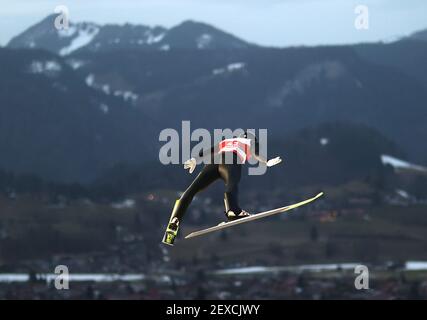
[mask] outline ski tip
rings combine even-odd
[[[318,198],[324,195],[324,192],[321,192],[317,194],[315,198]]]
[[[162,244],[169,246],[173,246],[172,247],[175,245],[162,241]]]

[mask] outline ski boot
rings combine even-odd
[[[177,236],[179,228],[179,221],[177,217],[176,218],[176,213],[179,207],[180,202],[179,198],[175,203],[171,216],[162,241],[165,244],[173,246],[175,240]]]
[[[232,221],[250,216],[250,214],[244,210],[240,209],[237,203],[237,199],[236,194],[228,193],[228,192],[224,194],[225,213],[228,221]]]
[[[165,244],[173,246],[175,240],[177,236],[179,228],[179,221],[175,216],[169,223],[165,232],[162,242]]]
[[[236,213],[234,211],[230,210],[226,212],[226,216],[228,220],[228,221],[232,221],[243,218],[248,217],[251,215],[252,214],[250,214],[244,210],[241,210],[239,214],[236,215]]]

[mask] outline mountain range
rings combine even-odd
[[[254,45],[206,24],[188,21],[170,29],[137,25],[99,25],[87,22],[71,23],[69,30],[57,30],[54,26],[54,16],[49,16],[11,40],[6,48],[0,48],[0,147],[0,168],[20,172],[34,173],[58,181],[91,181],[118,163],[140,164],[157,162],[159,146],[158,133],[165,128],[180,129],[182,120],[191,120],[192,128],[269,128],[269,139],[276,140],[275,146],[286,146],[285,141],[306,128],[331,123],[348,124],[336,126],[328,142],[341,135],[348,138],[348,148],[339,147],[333,152],[343,152],[345,157],[363,158],[361,143],[369,144],[367,139],[356,139],[365,128],[373,129],[368,139],[385,142],[369,149],[369,156],[376,152],[379,164],[381,153],[394,151],[404,158],[422,164],[427,164],[427,150],[420,147],[420,141],[427,140],[427,77],[424,71],[427,65],[427,42],[420,32],[392,43],[381,43],[335,46],[270,48]],[[357,153],[352,153],[352,144]]]
[[[80,51],[100,52],[108,50],[133,49],[139,49],[167,51],[171,49],[241,49],[254,46],[232,35],[206,24],[189,20],[169,29],[158,26],[153,27],[142,25],[135,25],[131,24],[117,25],[110,24],[102,25],[86,22],[76,23],[70,22],[68,28],[59,30],[54,27],[56,16],[51,15],[10,40],[7,47],[14,48],[35,48],[44,49],[62,55],[66,55]]]

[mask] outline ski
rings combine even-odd
[[[295,204],[259,213],[247,217],[232,221],[228,222],[223,222],[215,226],[205,229],[193,232],[187,235],[184,239],[187,239],[207,234],[215,231],[220,230],[240,224],[260,219],[266,217],[285,212],[302,206],[312,202],[323,196],[323,192],[321,192],[314,197]]]

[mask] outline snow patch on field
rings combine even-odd
[[[60,55],[66,55],[90,43],[98,33],[99,31],[99,27],[94,26],[90,26],[89,28],[83,29],[78,30],[78,35],[74,38],[70,42],[69,46],[65,47],[60,50]]]
[[[405,263],[405,270],[415,271],[426,270],[427,270],[427,262],[423,261],[409,261]]]
[[[55,75],[62,71],[62,67],[61,64],[54,60],[50,60],[46,61],[32,61],[29,67],[29,72],[35,74],[45,74],[50,76]]]
[[[75,70],[78,69],[84,65],[85,65],[85,62],[84,61],[72,59],[72,60],[67,61],[70,66]]]
[[[135,41],[136,40],[132,40],[129,42],[134,43],[136,42],[139,45],[147,44],[150,45],[160,42],[165,36],[167,34],[163,33],[157,34],[153,34],[151,30],[147,30],[144,34],[144,38],[139,39]]]
[[[200,49],[204,49],[208,47],[211,43],[213,38],[211,35],[207,34],[202,34],[201,36],[197,38],[197,48]]]
[[[320,140],[321,147],[322,146],[327,146],[325,145],[329,144],[329,139],[325,137],[322,137]]]
[[[112,204],[111,206],[116,209],[131,209],[135,207],[136,203],[136,201],[132,199],[125,199],[124,201],[117,203]]]
[[[135,281],[140,281],[145,279],[145,275],[141,274],[103,274],[69,274],[68,278],[70,282],[86,282],[90,281],[99,282],[107,282],[124,281],[128,282]],[[23,282],[27,282],[30,280],[30,276],[28,274],[18,273],[9,273],[7,274],[0,274],[0,283]],[[39,274],[39,277],[46,280],[46,282],[51,282],[56,280],[58,276],[57,274]]]
[[[110,90],[110,86],[107,84],[105,84],[101,86],[101,90],[106,94],[109,95],[111,91]]]
[[[230,275],[247,274],[266,273],[289,272],[303,272],[307,271],[314,272],[330,271],[341,270],[353,270],[357,266],[361,264],[357,263],[341,263],[339,264],[319,264],[307,265],[289,266],[271,267],[257,266],[238,268],[225,269],[219,270],[214,272],[214,274],[221,275]]]
[[[381,160],[383,165],[390,165],[395,169],[397,170],[402,169],[409,169],[419,171],[427,172],[427,168],[422,166],[413,164],[403,160],[387,155],[381,155]]]
[[[398,190],[395,190],[398,195],[404,198],[409,199],[410,197],[409,193],[407,191],[400,189],[396,189]]]
[[[114,96],[123,98],[124,101],[129,102],[135,103],[139,97],[139,95],[129,90],[125,91],[119,90],[113,90],[110,86],[109,84],[103,84],[95,83],[95,75],[93,74],[89,74],[85,79],[85,81],[86,85],[97,90],[99,90],[103,92],[108,95],[113,94]],[[105,110],[105,107],[100,109]]]
[[[135,102],[138,99],[139,95],[131,91],[124,91],[116,90],[114,93],[114,95],[119,97],[123,97],[124,100],[127,101]]]
[[[85,81],[87,85],[87,86],[91,87],[95,86],[94,85],[95,76],[93,74],[89,74],[86,78]]]
[[[67,38],[73,36],[77,31],[77,29],[75,25],[71,25],[67,28],[65,28],[58,31],[58,36],[61,38]]]
[[[237,71],[245,68],[246,64],[242,62],[235,62],[237,63],[232,63],[223,68],[214,69],[212,72],[214,75],[218,75],[223,74],[228,72],[229,73]]]
[[[158,35],[153,35],[150,31],[147,35],[147,44],[152,44],[160,42],[164,37],[165,35],[165,33],[162,33]]]
[[[165,44],[161,46],[160,49],[162,51],[169,51],[170,49],[170,45],[169,44]]]

